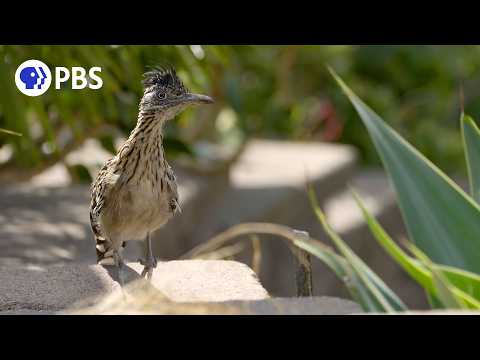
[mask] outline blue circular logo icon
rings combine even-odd
[[[24,94],[28,96],[37,96],[41,95],[47,91],[51,84],[52,80],[51,72],[47,65],[41,61],[32,59],[24,62],[17,68],[15,75],[15,82],[18,89]]]

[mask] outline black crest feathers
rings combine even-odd
[[[164,66],[160,67],[157,67],[149,71],[144,74],[143,85],[147,88],[153,86],[158,86],[178,91],[186,92],[185,86],[181,80],[178,76],[173,66]]]

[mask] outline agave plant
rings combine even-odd
[[[397,196],[398,204],[411,241],[405,244],[409,254],[395,242],[369,212],[353,190],[353,195],[375,239],[394,260],[418,283],[424,288],[432,308],[480,309],[480,207],[478,203],[480,199],[480,131],[471,117],[461,114],[462,136],[470,184],[470,195],[466,193],[439,169],[389,126],[372,110],[331,70],[332,74],[356,110],[367,130],[379,154]],[[296,245],[326,262],[344,281],[352,296],[367,311],[380,311],[391,312],[406,309],[400,299],[352,251],[332,229],[316,201],[315,195],[310,188],[310,199],[317,217],[341,254],[335,264],[325,260],[325,252],[316,242],[298,239]]]

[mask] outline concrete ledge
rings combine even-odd
[[[205,314],[218,314],[225,315],[240,314],[251,315],[346,314],[361,313],[360,307],[351,301],[327,297],[297,298],[271,298],[259,282],[254,272],[246,265],[233,261],[211,260],[190,260],[159,263],[151,283],[139,276],[142,266],[136,263],[129,263],[125,270],[127,284],[123,292],[116,280],[116,268],[82,264],[58,265],[41,268],[26,268],[16,267],[0,269],[0,315],[17,314]]]
[[[68,265],[58,265],[46,267],[30,268],[13,267],[0,269],[0,313],[43,313],[50,313],[68,309],[94,305],[110,294],[122,293],[118,282],[116,268],[73,263]],[[164,295],[169,301],[184,302],[198,302],[264,299],[270,297],[257,279],[254,272],[244,264],[238,262],[217,260],[207,261],[197,260],[193,261],[176,261],[160,263],[154,273],[152,281],[153,288]],[[138,275],[144,267],[136,263],[129,263],[125,270],[127,284],[139,282],[144,286],[152,287]]]

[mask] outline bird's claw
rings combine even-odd
[[[155,257],[152,257],[148,259],[147,260],[143,259],[138,260],[140,264],[144,266],[144,268],[141,274],[142,277],[147,277],[148,280],[151,280],[153,274],[153,270],[155,269],[157,265],[157,261]]]
[[[149,280],[151,280],[153,273],[153,268],[146,266],[145,266],[143,270],[141,275],[142,277],[146,277]]]

